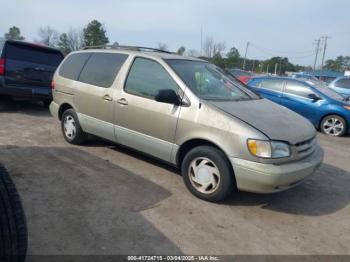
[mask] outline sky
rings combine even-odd
[[[314,40],[326,35],[331,37],[328,41],[326,59],[332,59],[340,55],[350,55],[350,0],[210,0],[81,0],[0,0],[1,11],[0,30],[1,36],[12,26],[18,26],[27,40],[38,39],[38,29],[43,26],[49,26],[61,33],[65,32],[72,28],[82,28],[93,19],[97,19],[105,26],[110,43],[116,41],[120,44],[156,47],[159,42],[165,43],[171,51],[176,51],[182,44],[187,50],[192,49],[201,50],[201,27],[203,40],[207,37],[211,37],[218,42],[225,42],[227,50],[233,46],[237,48],[243,57],[247,42],[251,43],[248,50],[247,57],[251,59],[265,59],[275,56],[286,56],[294,63],[305,65],[313,65],[315,52]]]

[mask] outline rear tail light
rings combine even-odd
[[[5,59],[0,59],[0,76],[6,75],[5,74]]]
[[[53,79],[51,82],[51,88],[54,89],[55,89],[55,83]]]

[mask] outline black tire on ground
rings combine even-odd
[[[321,122],[320,127],[320,131],[325,134],[339,137],[344,136],[347,132],[348,128],[348,124],[345,119],[338,115],[329,115],[325,117],[324,117]],[[324,127],[325,122],[331,119],[334,118],[338,120],[343,123],[344,128],[342,132],[336,135],[328,134],[327,133]]]
[[[61,120],[61,127],[63,135],[66,141],[69,143],[77,145],[81,144],[86,141],[88,137],[87,133],[84,132],[81,127],[76,113],[73,109],[67,109],[63,114]],[[67,118],[70,117],[74,119],[75,131],[75,135],[71,137],[68,137],[65,132],[64,123],[66,118]]]
[[[218,202],[223,200],[232,194],[236,189],[236,183],[234,175],[231,164],[224,153],[220,150],[212,146],[198,146],[189,151],[184,158],[181,165],[181,173],[185,184],[189,191],[194,195],[201,199],[211,202]],[[216,190],[209,194],[205,194],[197,190],[192,184],[190,180],[189,168],[192,161],[199,157],[203,157],[209,159],[216,165],[219,170],[220,174],[220,181]]]
[[[19,195],[12,180],[4,167],[0,165],[0,262],[24,262],[27,250],[27,229],[25,216]]]

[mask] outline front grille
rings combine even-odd
[[[298,156],[298,158],[302,158],[307,156],[314,152],[316,144],[316,139],[314,136],[314,138],[304,141],[300,142],[296,144],[295,145]]]

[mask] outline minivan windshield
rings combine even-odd
[[[200,98],[206,100],[231,101],[241,101],[246,100],[259,99],[259,96],[250,91],[233,79],[233,77],[214,65],[206,62],[198,61],[170,59],[165,60],[193,92]]]
[[[328,85],[322,82],[318,81],[307,80],[306,82],[314,87],[319,91],[330,98],[335,100],[344,102],[345,101],[344,97],[339,94],[335,91],[331,89],[327,86]]]

